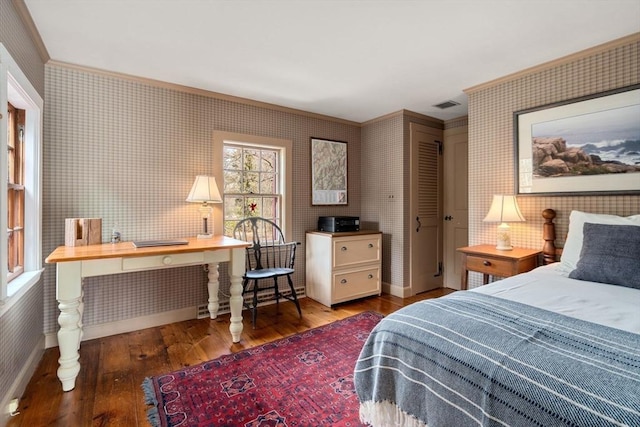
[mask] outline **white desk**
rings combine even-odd
[[[230,288],[230,330],[233,342],[239,342],[243,327],[242,320],[242,277],[245,271],[245,248],[250,244],[223,236],[216,236],[210,239],[187,238],[188,245],[163,246],[140,248],[135,248],[132,242],[71,247],[61,246],[54,250],[46,259],[45,263],[57,263],[56,296],[60,308],[58,339],[60,353],[58,375],[64,391],[72,390],[75,386],[75,380],[80,370],[79,349],[82,336],[82,324],[83,302],[82,282],[85,277],[89,277],[156,269],[208,264],[208,291],[209,295],[208,308],[212,319],[216,318],[219,306],[218,299],[219,279],[218,262],[229,262]]]

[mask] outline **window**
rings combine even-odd
[[[0,202],[2,209],[0,213],[0,245],[3,253],[7,250],[8,257],[2,259],[0,279],[0,315],[27,290],[39,280],[42,272],[41,201],[41,167],[42,99],[1,43],[0,45],[0,133],[6,134],[7,147],[0,151]]]
[[[16,108],[8,102],[7,117],[7,223],[7,238],[8,282],[19,276],[24,270],[24,202],[25,198],[24,175],[24,125],[25,111]]]
[[[269,219],[280,225],[281,221],[280,166],[280,150],[275,148],[263,148],[259,146],[225,143],[223,152],[224,190],[224,234],[231,236],[238,221],[246,217],[257,216]]]
[[[292,142],[287,140],[217,131],[213,133],[215,152],[220,154],[220,161],[215,163],[217,179],[221,184],[224,202],[224,206],[220,214],[223,218],[224,235],[231,236],[238,221],[249,216],[261,216],[276,222],[282,229],[286,238],[291,239],[291,200]]]

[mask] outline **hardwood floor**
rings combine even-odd
[[[158,375],[287,336],[365,311],[371,310],[386,315],[415,301],[441,296],[454,291],[446,288],[424,293],[414,297],[403,299],[388,295],[368,298],[338,305],[331,309],[308,298],[300,299],[303,317],[299,318],[293,304],[282,301],[278,312],[276,305],[260,307],[256,329],[251,328],[251,315],[243,311],[244,327],[240,343],[232,344],[229,332],[229,315],[222,315],[217,319],[191,320],[83,342],[80,349],[81,367],[74,391],[63,392],[56,374],[59,355],[58,347],[47,349],[20,402],[19,413],[9,421],[8,427],[71,426],[148,426],[144,397],[141,385],[145,377]]]

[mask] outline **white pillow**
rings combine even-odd
[[[627,217],[623,217],[614,215],[587,213],[573,210],[570,215],[569,229],[566,241],[562,252],[560,265],[558,271],[562,274],[567,275],[577,268],[577,264],[580,258],[583,242],[583,226],[585,222],[597,224],[622,225],[631,225],[640,226],[640,215],[635,215]]]

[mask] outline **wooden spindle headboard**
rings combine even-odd
[[[546,265],[557,261],[557,253],[555,245],[555,225],[553,221],[556,216],[555,210],[551,209],[545,209],[542,213],[542,215],[545,220],[543,227],[543,236],[544,244],[542,249],[543,255],[543,263]]]

